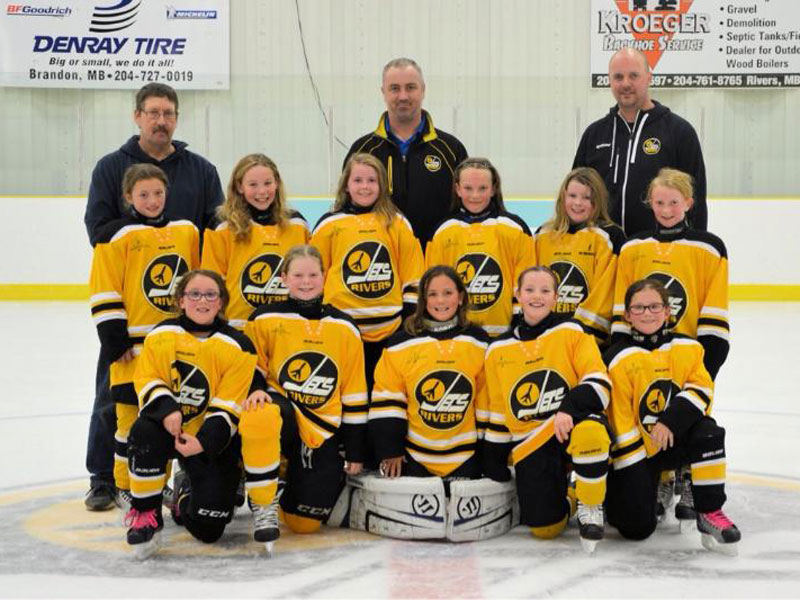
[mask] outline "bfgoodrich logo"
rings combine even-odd
[[[40,6],[35,6],[24,4],[7,4],[7,15],[22,16],[66,17],[72,13],[72,8],[68,7],[50,6],[46,7]]]
[[[166,6],[166,19],[217,19],[217,10],[203,10],[181,9],[177,9],[172,6]]]

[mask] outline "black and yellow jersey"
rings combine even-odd
[[[671,314],[669,324],[672,331],[698,340],[704,347],[706,368],[714,379],[727,356],[729,348],[728,297],[728,263],[725,245],[720,238],[709,232],[695,230],[683,225],[673,229],[638,235],[627,241],[620,252],[615,288],[612,333],[630,333],[630,326],[624,318],[624,299],[626,291],[631,284],[640,279],[653,278],[661,281],[668,291]]]
[[[483,364],[488,338],[483,330],[473,325],[463,329],[455,326],[448,330],[413,336],[401,330],[390,338],[376,367],[375,380],[369,411],[369,428],[378,461],[407,454],[434,474],[444,478],[475,454],[479,439],[478,425],[476,421],[477,398],[487,399],[483,390],[485,383]]]
[[[179,278],[188,271],[199,266],[199,234],[195,225],[188,221],[171,221],[158,226],[145,224],[134,218],[129,217],[109,223],[102,228],[94,252],[90,278],[91,310],[105,358],[111,362],[110,372],[112,392],[115,401],[135,405],[136,399],[132,384],[138,356],[146,335],[160,322],[172,314],[171,302],[174,288]],[[124,363],[116,362],[128,348],[133,348],[134,360]]]
[[[634,331],[634,336],[625,336],[605,352],[604,356],[612,383],[612,399],[608,413],[613,435],[611,453],[614,469],[623,469],[657,453],[659,448],[652,442],[651,433],[655,423],[662,422],[678,437],[688,430],[691,425],[710,412],[713,399],[713,383],[703,363],[703,348],[698,342],[685,336],[663,333],[645,337]]]
[[[534,236],[538,263],[550,267],[558,277],[558,299],[554,312],[572,316],[601,342],[607,338],[611,328],[612,309],[618,256],[625,239],[624,234],[618,226],[612,224],[603,226],[571,226],[566,233],[539,229]]]
[[[167,415],[177,410],[181,411],[184,432],[197,436],[206,452],[216,454],[225,447],[237,430],[243,401],[248,394],[255,370],[256,356],[252,343],[241,332],[218,320],[206,337],[198,337],[192,333],[193,325],[185,316],[164,321],[154,328],[146,337],[136,370],[134,383],[141,415],[160,422]]]
[[[523,220],[516,215],[494,209],[479,218],[462,209],[440,224],[426,249],[426,267],[442,264],[455,268],[467,288],[469,299],[468,317],[472,322],[479,325],[492,336],[497,336],[509,329],[514,309],[514,292],[518,275],[526,268],[536,264],[533,240],[530,230]]]
[[[349,315],[357,324],[364,341],[371,342],[383,340],[399,328],[405,303],[412,308],[416,303],[418,283],[423,271],[424,261],[419,241],[415,238],[409,221],[398,213],[387,229],[382,216],[372,212],[364,212],[349,206],[341,211],[323,215],[313,230],[311,244],[318,248],[322,256],[325,275],[324,301]]]
[[[603,360],[593,336],[587,334],[579,323],[561,316],[551,314],[537,325],[531,326],[523,322],[490,344],[485,357],[489,415],[485,438],[485,445],[489,454],[499,456],[504,454],[491,446],[501,447],[511,445],[512,460],[515,464],[539,448],[554,435],[553,420],[555,413],[561,411],[571,414],[576,423],[590,414],[601,415],[608,405],[611,387]]]
[[[273,224],[259,224],[253,220],[249,238],[245,241],[237,242],[227,222],[214,222],[205,230],[201,266],[219,273],[225,278],[230,300],[226,313],[229,323],[241,331],[253,310],[261,305],[281,302],[287,299],[288,291],[283,284],[280,274],[284,256],[292,246],[309,243],[310,235],[308,225],[300,213],[292,211],[288,223],[283,228]]]
[[[363,462],[368,408],[364,363],[363,347],[358,329],[352,319],[342,312],[329,305],[302,306],[291,298],[284,303],[262,306],[253,313],[245,327],[245,332],[254,343],[258,356],[256,387],[279,393],[290,400],[294,408],[301,440],[310,448],[318,448],[336,433],[341,431],[348,461]]]

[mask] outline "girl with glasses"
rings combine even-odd
[[[624,299],[624,315],[631,332],[618,340],[604,355],[612,383],[612,399],[609,411],[609,418],[614,437],[611,452],[613,467],[609,474],[606,502],[608,521],[627,539],[642,540],[652,534],[657,525],[658,490],[662,471],[690,464],[691,477],[683,491],[692,497],[697,526],[704,547],[734,555],[741,534],[721,509],[725,501],[725,431],[710,416],[714,385],[703,363],[704,350],[700,343],[686,336],[674,333],[667,327],[670,312],[668,291],[659,280],[644,278],[627,287]]]
[[[185,274],[175,286],[171,298],[178,317],[161,322],[146,336],[134,379],[140,410],[129,436],[129,465],[131,480],[131,508],[126,518],[127,540],[139,558],[146,558],[158,549],[163,521],[161,513],[163,491],[167,477],[167,462],[176,457],[182,466],[175,482],[175,505],[170,507],[174,523],[184,526],[193,537],[207,544],[218,540],[233,517],[237,486],[240,478],[241,443],[238,431],[241,408],[250,387],[256,363],[255,349],[249,339],[226,323],[224,313],[229,297],[222,278],[214,271],[194,270]]]
[[[139,405],[134,387],[134,375],[146,335],[161,321],[171,314],[171,298],[181,276],[198,265],[199,259],[199,232],[193,223],[184,220],[168,221],[164,214],[167,191],[167,177],[160,168],[149,164],[134,164],[126,170],[122,183],[127,212],[123,218],[110,222],[102,228],[94,252],[90,278],[92,316],[98,331],[103,359],[111,363],[110,374],[111,395],[115,404],[116,424],[114,459],[114,478],[117,491],[117,504],[124,510],[130,505],[130,488],[128,454],[128,433],[138,413]]]

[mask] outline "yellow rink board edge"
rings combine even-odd
[[[6,283],[0,285],[0,301],[86,301],[89,297],[89,286],[84,284],[24,284]],[[770,302],[787,301],[793,302],[800,301],[800,285],[750,284],[731,284],[729,288],[729,299],[733,301],[766,301]]]

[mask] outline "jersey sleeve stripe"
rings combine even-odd
[[[401,409],[387,406],[388,407],[370,407],[368,418],[369,420],[389,418],[394,418],[403,420],[407,420],[407,412],[405,408]]]

